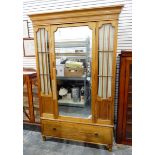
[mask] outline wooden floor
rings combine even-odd
[[[48,141],[42,141],[41,134],[40,132],[33,131],[27,130],[23,130],[23,155],[131,155],[132,153],[132,148],[131,146],[123,145],[116,145],[116,143],[113,147],[113,151],[111,152],[108,151],[104,149],[104,147],[99,145],[95,145],[77,142],[70,141],[64,140],[55,139],[51,138],[46,140]]]

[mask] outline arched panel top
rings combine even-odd
[[[39,29],[45,29],[48,33],[49,31],[49,26],[34,26],[33,28],[36,33],[37,31],[38,33]]]
[[[103,25],[107,24],[111,24],[113,26],[111,27],[116,27],[118,22],[116,21],[118,20],[113,20],[115,21],[102,21],[98,22],[98,28],[100,29]]]
[[[83,22],[99,21],[106,20],[117,20],[118,18],[119,13],[120,13],[123,6],[124,5],[117,5],[117,6],[99,7],[91,8],[85,9],[87,8],[75,10],[71,10],[56,12],[41,13],[28,15],[32,21],[34,25],[38,25],[43,24],[41,25],[52,24],[61,24],[70,23]]]
[[[88,26],[88,27],[90,30],[94,30],[95,28],[95,22],[90,22],[86,23],[76,23],[72,24],[74,23],[70,24],[65,24],[53,25],[51,26],[51,30],[52,32],[56,32],[58,28],[62,28],[73,27]]]

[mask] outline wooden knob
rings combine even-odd
[[[56,128],[53,128],[54,131],[56,131]]]
[[[95,136],[99,136],[99,134],[98,133],[94,133]]]

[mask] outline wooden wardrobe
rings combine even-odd
[[[114,6],[93,8],[76,10],[33,14],[29,15],[29,16],[32,21],[33,25],[35,45],[37,69],[37,75],[39,88],[39,92],[41,115],[41,129],[43,140],[47,137],[53,137],[73,140],[97,144],[103,144],[107,146],[111,151],[113,140],[114,114],[115,77],[116,63],[117,40],[118,22],[118,18],[122,8],[119,4],[118,6]],[[55,43],[56,37],[55,33],[64,28],[70,28],[74,28],[83,27],[87,27],[91,33],[91,54],[90,52],[91,58],[91,76],[90,85],[91,93],[91,100],[89,104],[91,104],[91,115],[87,118],[76,117],[61,115],[60,110],[58,103],[58,86],[56,72],[56,45]],[[81,37],[85,33],[80,33]]]
[[[130,145],[132,144],[132,52],[130,51],[122,51],[120,55],[120,72],[119,93],[118,116],[117,127],[117,131],[116,142],[118,143]]]

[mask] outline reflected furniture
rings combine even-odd
[[[80,40],[73,40],[73,36],[69,41],[61,41],[59,37],[58,36],[57,43],[55,39],[55,49],[56,59],[59,59],[63,57],[67,57],[67,59],[72,60],[78,59],[78,61],[80,60],[84,61],[85,65],[84,71],[85,70],[86,70],[82,76],[61,76],[57,76],[57,81],[60,81],[65,83],[68,82],[73,84],[77,81],[81,84],[83,85],[84,89],[84,100],[81,102],[76,103],[71,100],[66,100],[58,99],[58,104],[61,105],[68,106],[66,105],[73,106],[83,107],[86,105],[87,99],[88,98],[86,93],[87,81],[89,80],[89,76],[86,71],[89,69],[87,63],[88,65],[89,58],[89,54],[88,52],[90,43],[89,42],[88,38]],[[60,28],[58,32],[61,33],[61,30],[63,30],[62,32],[65,30]],[[69,38],[69,34],[67,34],[67,38]],[[77,52],[80,51],[76,49],[81,49],[79,50],[83,52]],[[76,35],[74,33],[74,39]],[[66,35],[62,33],[61,35]],[[64,51],[62,52],[60,54],[60,51]],[[73,29],[72,27],[72,31],[74,31]],[[56,66],[58,66],[57,63]],[[67,27],[66,29],[68,29]],[[66,51],[68,52],[65,52]],[[56,69],[57,71],[57,68]],[[67,101],[69,102],[66,102]]]
[[[117,127],[116,142],[118,143],[130,145],[132,144],[132,52],[122,51],[122,53],[120,55],[120,73],[119,88],[119,92],[118,117]]]
[[[37,74],[35,69],[29,68],[23,68],[23,118],[24,124],[34,124],[39,125],[40,123],[39,105],[38,94],[37,87],[38,89],[37,82]]]
[[[43,140],[47,137],[53,137],[72,140],[105,145],[111,150],[113,141],[114,115],[114,106],[115,84],[116,58],[117,44],[117,40],[118,18],[122,8],[122,4],[117,6],[102,7],[94,8],[54,12],[33,14],[29,15],[30,19],[32,20],[34,33],[35,49],[36,53],[37,73],[39,93],[41,116],[41,129]],[[58,104],[58,96],[56,70],[56,52],[55,45],[56,39],[55,35],[59,30],[61,28],[86,27],[84,26],[88,27],[91,32],[91,40],[92,44],[91,51],[91,88],[91,116],[85,118],[70,116],[61,115],[60,110]],[[80,32],[81,36],[84,34]]]

